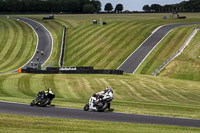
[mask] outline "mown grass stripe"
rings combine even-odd
[[[29,83],[29,87],[30,85],[29,89],[33,92],[33,95],[31,96],[35,97],[38,92],[42,90],[43,90],[47,89],[43,86],[45,86],[43,75],[39,74],[33,74],[30,78]]]
[[[1,59],[0,60],[4,62],[8,61],[9,57],[11,56],[14,51],[15,53],[14,49],[15,51],[17,40],[18,40],[18,36],[16,36],[20,33],[19,32],[17,29],[17,25],[14,23],[16,22],[10,21],[11,27],[12,25],[13,31],[13,36],[9,36],[14,38],[9,38],[9,41],[4,45],[8,45],[6,46],[6,50],[5,48],[1,53],[3,54]],[[8,33],[11,34],[12,34],[12,33]]]
[[[21,45],[21,47],[16,59],[17,61],[15,65],[16,67],[14,68],[18,68],[20,67],[28,61],[32,56],[34,54],[37,42],[36,43],[37,38],[36,40],[36,35],[32,30],[32,29],[25,25],[21,23],[18,24],[21,26],[23,33],[23,41]]]
[[[65,85],[64,91],[65,90],[67,91],[63,94],[66,94],[67,98],[72,98],[79,99],[80,98],[78,94],[77,94],[75,90],[76,90],[76,82],[75,84],[72,80],[74,79],[70,80],[69,78],[64,81]]]
[[[79,97],[77,96],[73,93],[74,92],[70,90],[72,90],[70,85],[70,81],[64,77],[60,78],[56,78],[59,76],[55,75],[54,80],[55,83],[56,81],[55,88],[57,88],[57,93],[59,93],[60,97],[64,98],[65,99],[75,99]],[[53,90],[55,89],[53,88],[52,88]]]
[[[15,70],[20,67],[24,64],[31,58],[33,53],[34,53],[35,49],[36,41],[36,37],[35,37],[33,32],[32,29],[25,24],[19,21],[13,20],[12,20],[15,24],[17,28],[18,34],[15,35],[18,36],[18,40],[16,40],[16,46],[13,51],[10,55],[9,60],[2,64],[1,66],[1,70],[5,71],[4,72],[8,71]]]
[[[110,43],[109,47],[105,48],[105,49],[102,54],[103,55],[108,55],[104,57],[100,56],[101,57],[96,57],[97,61],[97,65],[100,64],[102,65],[99,65],[103,68],[108,68],[106,69],[110,68],[109,64],[117,64],[113,62],[118,61],[118,60],[113,59],[117,57],[119,57],[115,55],[117,55],[117,51],[119,51],[119,49],[122,49],[120,48],[124,46],[122,45],[126,45],[127,47],[131,44],[129,43],[125,43],[126,40],[131,38],[128,38],[128,33],[126,32],[122,33],[118,34],[120,36],[117,36],[117,34],[113,37],[113,41]],[[135,30],[133,29],[137,27],[132,27],[134,25],[128,25],[126,26],[128,27],[124,26],[124,30],[128,28],[129,28],[129,29],[134,31]],[[101,60],[101,58],[104,58],[104,60]],[[122,58],[123,56],[118,56],[121,57]],[[130,32],[129,35],[131,34]],[[125,52],[128,53],[130,52]],[[136,26],[138,26],[137,24]]]
[[[160,91],[163,93],[159,95],[162,95],[163,94],[167,99],[172,100],[175,102],[179,102],[175,99],[180,99],[179,103],[181,100],[182,102],[186,102],[190,99],[188,99],[182,95],[184,94],[181,90],[183,89],[180,89],[176,91],[175,86],[171,86],[168,88],[163,87],[165,86],[158,86],[160,87],[159,91]]]
[[[85,29],[82,31],[85,31],[81,34],[82,33],[77,34],[80,35],[76,38],[75,38],[74,42],[73,40],[69,42],[69,45],[72,45],[69,47],[73,47],[72,48],[70,51],[71,53],[75,53],[75,54],[80,50],[82,49],[82,44],[87,40],[93,36],[95,35],[93,34],[97,31],[98,31],[102,30],[101,31],[103,30],[99,28],[101,27],[94,27],[96,28],[92,27],[89,27],[89,29]]]
[[[18,90],[24,94],[28,96],[33,96],[34,94],[35,93],[31,91],[30,84],[30,80],[33,75],[31,74],[27,75],[25,75],[21,76],[18,80]]]
[[[6,78],[7,79],[3,81],[3,91],[5,91],[9,96],[14,97],[22,98],[26,98],[28,95],[25,94],[20,90],[19,85],[19,79],[24,76],[21,74],[10,74],[10,76]],[[27,89],[29,89],[28,87]],[[13,80],[14,79],[16,80]]]
[[[2,32],[0,34],[3,34],[1,35],[2,39],[0,41],[0,47],[1,45],[0,54],[4,48],[6,45],[5,45],[8,40],[10,34],[9,33],[9,27],[10,27],[9,23],[6,23],[8,22],[4,19],[0,19],[2,23],[2,27],[0,28],[2,28]]]
[[[94,92],[89,81],[91,79],[89,79],[82,77],[81,76],[82,83],[83,83],[85,87],[83,87],[88,89],[86,89],[87,93],[92,94]]]
[[[23,36],[23,32],[21,28],[18,23],[14,22],[17,32],[15,40],[13,40],[14,46],[13,45],[10,47],[13,47],[13,49],[11,48],[9,48],[13,50],[12,51],[8,51],[7,55],[9,55],[7,58],[7,56],[5,57],[4,55],[4,58],[8,59],[5,61],[6,62],[0,65],[0,69],[6,71],[6,69],[11,70],[13,69],[14,71],[14,68],[17,69],[16,64],[13,63],[18,61],[17,60],[22,53],[25,49],[25,47],[21,45],[24,43],[22,43],[23,39],[25,39],[26,39],[26,36],[25,38]]]
[[[0,55],[0,64],[4,63],[6,59],[4,59],[4,57],[6,54],[6,53],[11,46],[9,45],[11,45],[13,40],[15,36],[14,35],[14,28],[11,24],[9,20],[8,23],[7,21],[5,28],[6,26],[6,30],[9,31],[4,34],[6,34],[6,38],[4,38],[4,41],[2,43]]]
[[[59,22],[61,25],[65,26],[64,25],[68,28],[71,27],[73,27],[73,25],[74,24],[70,23],[71,22],[67,20],[57,19],[53,21]]]
[[[131,53],[139,46],[146,37],[143,34],[142,36],[139,34],[138,33],[144,32],[148,33],[149,29],[151,29],[151,25],[145,25],[144,23],[143,27],[145,28],[141,28],[141,31],[137,32],[135,32],[136,34],[129,33],[123,37],[124,38],[119,41],[121,42],[120,45],[116,45],[116,44],[112,46],[110,50],[109,48],[109,51],[113,50],[113,51],[110,56],[107,60],[112,59],[111,61],[107,61],[107,63],[102,63],[102,64],[106,65],[102,67],[112,68],[116,68],[115,69],[120,65],[120,61],[122,60],[124,61],[130,54]],[[121,54],[123,55],[120,56],[116,56],[119,50]],[[136,39],[137,41],[137,42],[135,41]],[[120,51],[121,48],[122,51]],[[131,29],[134,30],[136,29]],[[142,40],[140,41],[137,40]],[[118,46],[116,47],[113,46]]]
[[[6,74],[8,75],[1,75],[0,78],[0,96],[2,96],[6,97],[4,96],[8,97],[13,96],[11,95],[7,92],[4,90],[4,85],[3,87],[4,80],[5,82],[10,75]]]
[[[128,95],[129,93],[130,97],[131,95],[134,100],[143,101],[147,99],[142,96],[141,95],[141,94],[137,92],[137,91],[134,87],[129,85],[126,81],[122,80],[117,81],[123,86],[123,87],[128,88],[129,92]]]
[[[90,42],[87,41],[91,41],[87,39],[81,41],[84,41],[78,45],[78,43],[76,47],[72,47],[74,48],[69,50],[69,48],[66,49],[67,51],[66,50],[67,54],[65,56],[66,63],[64,64],[74,65],[75,62],[73,61],[76,60],[81,56],[79,52],[81,52],[81,48],[82,50],[84,45],[85,47],[85,48],[89,46],[90,46]],[[87,32],[89,33],[88,37],[91,38],[93,38],[95,32],[95,36],[96,35],[95,31],[97,30],[99,32],[103,30],[101,29],[102,30],[98,30],[99,28],[98,26],[96,30],[96,27],[93,31]],[[69,44],[73,46],[75,45],[73,44]],[[70,57],[69,59],[67,58]]]
[[[115,26],[109,27],[105,27],[105,29],[103,30],[101,30],[97,32],[94,35],[96,36],[92,36],[88,39],[86,39],[88,40],[84,42],[86,43],[82,43],[82,46],[87,45],[81,49],[79,50],[81,51],[77,51],[78,53],[73,56],[77,57],[73,60],[78,60],[74,63],[77,65],[82,65],[82,64],[78,62],[83,60],[85,63],[83,64],[87,64],[86,63],[83,59],[85,58],[86,58],[90,60],[93,58],[90,58],[86,55],[94,54],[88,51],[93,51],[97,54],[100,54],[96,51],[92,50],[93,49],[100,50],[104,48],[105,47],[105,43],[104,45],[101,44],[101,40],[103,39],[100,39],[104,36],[103,33],[104,31],[108,31],[105,33],[107,36],[107,32],[108,34],[121,27],[122,23],[121,25],[119,24],[117,25],[116,23]],[[95,38],[95,42],[94,40]],[[82,59],[80,58],[84,58]]]
[[[108,48],[112,46],[113,45],[105,45],[110,43],[108,42],[105,43],[105,41],[102,41],[104,42],[100,41],[104,39],[101,38],[105,38],[104,40],[106,40],[107,35],[108,37],[109,35],[110,34],[115,31],[115,32],[118,31],[119,33],[123,31],[123,29],[124,28],[124,29],[127,28],[120,25],[117,26],[116,26],[112,28],[108,29],[110,30],[105,30],[107,31],[106,33],[102,35],[100,34],[98,38],[94,41],[90,44],[93,44],[86,50],[82,52],[85,52],[84,56],[81,57],[83,58],[81,62],[78,64],[85,64],[83,63],[87,64],[87,62],[89,62],[93,59],[99,59],[96,57],[94,57],[100,54],[98,53],[102,53],[99,55],[107,56],[110,53],[106,50],[110,49]],[[93,67],[95,63],[100,62],[98,61],[94,63],[91,63],[91,64]],[[129,24],[129,23],[126,24],[128,28]],[[88,51],[94,51],[92,52],[86,52]],[[122,28],[120,27],[124,27],[123,28]],[[101,59],[103,58],[102,56]],[[94,49],[96,50],[93,50]],[[89,59],[91,60],[88,60]]]
[[[7,34],[6,33],[7,30],[5,30],[5,26],[6,26],[3,20],[0,18],[0,32],[1,30],[0,35],[0,46],[1,48],[5,46],[1,43],[3,42],[6,35],[9,35]],[[0,48],[0,52],[1,54],[1,50]]]
[[[69,38],[69,42],[73,42],[69,48],[72,47],[73,47],[73,48],[86,39],[87,39],[87,37],[91,35],[94,30],[95,32],[95,30],[100,28],[101,27],[87,26],[83,26],[74,30],[77,30],[73,32],[74,28],[73,27],[72,31],[70,35],[71,35]]]
[[[172,54],[176,52],[181,46],[184,43],[185,39],[186,38],[187,38],[192,31],[192,30],[191,26],[188,26],[184,27],[180,27],[175,29],[164,38],[149,56],[143,63],[138,70],[139,73],[144,74],[152,74],[162,63],[172,56]],[[157,65],[157,68],[156,67]]]

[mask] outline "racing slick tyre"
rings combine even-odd
[[[84,107],[84,111],[88,111],[89,109],[89,104],[86,104]]]
[[[96,107],[98,112],[104,112],[108,105],[108,103],[106,102],[102,104],[104,105],[100,107],[96,106],[98,107]]]
[[[30,106],[34,106],[35,105],[33,100],[30,104]]]
[[[47,105],[50,101],[50,99],[49,98],[45,98],[41,103],[41,107],[46,107]]]

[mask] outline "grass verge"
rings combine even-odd
[[[98,132],[119,133],[142,133],[146,132],[151,133],[158,133],[162,132],[169,133],[198,133],[200,130],[199,128],[177,127],[175,126],[149,125],[141,124],[139,124],[126,123],[112,122],[89,121],[83,120],[61,119],[55,118],[35,117],[25,116],[12,115],[0,114],[0,126],[1,132],[6,132],[25,133],[46,132],[53,133],[57,132],[61,133],[68,132],[73,132],[90,133]]]
[[[114,91],[114,99],[112,103],[112,107],[118,112],[154,115],[167,116],[189,118],[193,118],[200,119],[200,108],[199,104],[200,98],[200,83],[193,81],[186,81],[155,77],[150,76],[132,75],[117,76],[115,75],[58,75],[49,74],[51,75],[25,74],[2,74],[0,78],[0,100],[17,102],[29,104],[35,97],[40,90],[44,90],[50,87],[54,90],[56,97],[52,102],[57,106],[63,107],[78,108],[82,108],[88,101],[91,95],[102,90],[107,86],[110,86]]]

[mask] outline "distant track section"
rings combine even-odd
[[[118,70],[122,70],[126,73],[134,73],[137,69],[142,63],[145,59],[157,45],[171,30],[177,27],[191,25],[200,24],[198,23],[183,23],[179,24],[173,24],[165,25],[159,28],[146,39],[129,57],[118,67]]]
[[[48,30],[41,24],[33,20],[32,20],[25,18],[17,17],[13,17],[16,18],[18,20],[22,21],[26,23],[32,27],[32,28],[35,32],[37,36],[38,41],[37,42],[37,49],[36,49],[34,54],[30,60],[23,66],[20,68],[24,68],[31,67],[31,62],[38,62],[42,65],[44,65],[49,58],[51,54],[53,46],[53,40],[52,36]]]
[[[12,114],[21,115],[36,116],[49,117],[64,118],[71,119],[90,120],[103,121],[122,122],[135,123],[152,124],[167,125],[171,125],[189,127],[200,127],[200,120],[191,119],[187,119],[168,117],[152,116],[144,115],[126,114],[122,113],[104,112],[95,112],[85,111],[78,109],[61,108],[53,107],[40,107],[32,106],[34,107],[24,104],[19,104],[15,103],[1,102],[0,100],[0,113]]]

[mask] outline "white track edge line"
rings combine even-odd
[[[154,33],[155,35],[155,31],[156,31],[164,26],[166,25],[164,25],[162,26],[157,27],[153,32],[152,30],[152,33],[149,37],[145,39],[141,45],[132,53],[128,56],[124,62],[116,69],[118,70],[131,56],[145,43]]]
[[[149,51],[149,52],[145,57],[140,63],[137,67],[133,72],[133,75],[135,73],[140,66],[149,55],[157,46],[171,31],[175,28],[172,29],[169,31],[167,33],[155,46],[150,50],[152,51]]]

